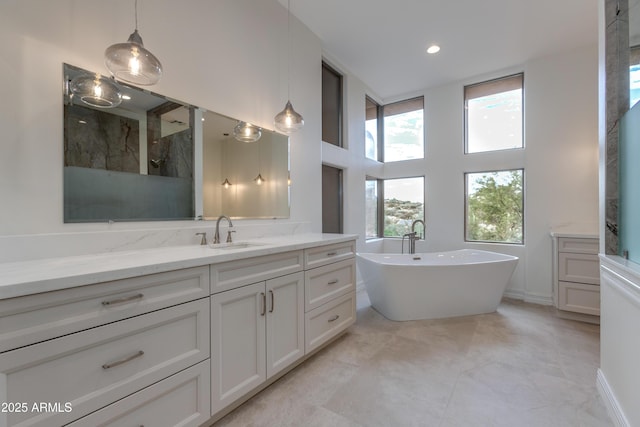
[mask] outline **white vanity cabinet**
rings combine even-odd
[[[0,413],[0,426],[54,426],[66,424],[117,402],[119,406],[126,406],[133,393],[146,393],[144,389],[209,359],[209,298],[192,299],[209,290],[207,267],[181,270],[77,288],[2,300],[0,306],[1,341],[4,345],[0,358],[0,401],[24,405],[25,412],[11,411]],[[202,402],[194,410],[187,425],[197,426],[209,418],[209,404]],[[109,416],[119,416],[117,409],[108,409]],[[107,420],[96,414],[94,419],[102,423]],[[206,377],[207,385],[201,384],[200,391],[209,386]]]
[[[349,241],[305,250],[305,352],[310,353],[335,337],[355,322],[356,314],[356,304],[355,241]]]
[[[291,274],[216,294],[211,297],[212,371],[212,415],[222,409],[304,356],[304,282],[302,272]]]
[[[309,235],[283,238],[281,243],[257,243],[254,250],[211,250],[200,247],[165,248],[133,254],[104,254],[37,261],[20,264],[0,264],[0,402],[8,404],[5,411],[0,411],[0,427],[89,427],[170,426],[195,427],[209,425],[270,384],[348,328],[355,320],[355,236]]]
[[[597,322],[597,317],[600,313],[600,285],[599,260],[598,256],[599,244],[598,238],[585,235],[554,233],[553,237],[554,277],[554,295],[555,303],[559,315],[576,319]]]

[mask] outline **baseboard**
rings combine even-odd
[[[528,293],[524,291],[520,290],[507,289],[503,294],[503,296],[509,298],[519,300],[530,303],[533,303],[541,305],[553,305],[552,297],[548,296],[537,295]]]
[[[543,305],[549,306],[553,305],[553,300],[551,296],[538,295],[527,293],[525,293],[524,297],[524,301],[529,303],[533,303]]]
[[[524,292],[520,290],[512,290],[508,289],[503,293],[503,297],[519,300],[524,300]]]
[[[603,372],[598,368],[596,384],[598,391],[604,403],[610,418],[616,427],[630,427],[630,424],[626,418],[622,409],[618,403],[612,390],[609,385]]]

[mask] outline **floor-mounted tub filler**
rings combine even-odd
[[[373,307],[388,319],[399,321],[442,318],[495,312],[518,261],[517,257],[487,251],[463,249],[454,251],[413,254],[357,253],[357,264]]]

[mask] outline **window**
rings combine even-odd
[[[343,76],[324,62],[322,64],[322,141],[341,147],[343,146],[342,135],[342,82]]]
[[[400,237],[409,232],[414,220],[424,220],[424,177],[410,177],[412,178],[385,179],[367,178],[365,186],[366,232],[366,238],[391,237]]]
[[[464,87],[465,125],[465,153],[475,153],[499,150],[523,148],[523,73]]]
[[[380,214],[379,210],[381,206],[379,203],[380,198],[379,196],[379,192],[382,188],[379,184],[379,180],[374,178],[367,178],[365,186],[365,237],[368,239],[381,237],[379,218]]]
[[[424,118],[424,99],[422,97],[412,99],[385,105],[383,108],[384,143],[383,156],[384,162],[391,162],[404,160],[424,158],[424,130],[423,126]]]
[[[520,169],[511,170],[471,173],[465,173],[466,198],[465,209],[466,207],[465,241],[471,241],[523,244],[524,205],[523,188],[524,171]]]
[[[374,101],[366,96],[365,103],[365,156],[370,159],[381,161],[381,155],[379,147],[381,140],[378,136],[382,132],[379,132],[379,128],[382,123],[382,121],[378,119],[381,112],[381,107]]]
[[[323,164],[322,167],[322,233],[343,233],[343,170]]]
[[[410,232],[412,222],[417,219],[424,220],[424,177],[415,177],[411,178],[389,179],[383,181],[384,213],[384,226],[383,237],[401,237],[406,233]]]

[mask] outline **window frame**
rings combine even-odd
[[[384,125],[383,106],[377,102],[371,97],[369,95],[365,95],[365,124],[367,120],[367,103],[370,102],[375,105],[376,110],[377,130],[377,134],[376,149],[377,153],[376,158],[371,158],[367,156],[366,149],[366,139],[365,142],[365,158],[371,160],[383,163],[384,155]],[[366,127],[365,129],[365,135],[366,133]]]
[[[384,194],[383,179],[369,176],[366,176],[365,181],[365,192],[366,190],[366,181],[376,181],[376,195],[377,199],[376,208],[376,222],[375,226],[376,234],[375,236],[366,236],[367,223],[367,219],[365,216],[365,240],[368,240],[384,238]],[[366,204],[366,193],[365,195],[365,206]]]
[[[482,154],[516,150],[523,150],[525,147],[525,77],[524,72],[519,72],[508,75],[463,86],[463,117],[464,127],[463,153],[466,155]],[[498,149],[494,150],[478,151],[470,152],[468,144],[469,129],[468,110],[468,103],[469,99],[475,99],[467,97],[467,90],[483,86],[495,85],[502,81],[517,78],[515,77],[520,77],[521,83],[521,124],[521,141],[522,143],[520,147]],[[495,93],[502,93],[500,92],[492,92]]]
[[[322,63],[321,99],[322,108],[321,109],[321,137],[322,141],[344,149],[344,75],[328,63],[323,58]],[[338,99],[336,100],[337,118],[337,143],[325,139],[325,102],[325,83],[324,79],[325,75],[325,70],[334,76],[338,79]],[[333,123],[331,123],[331,128],[333,127]]]
[[[421,160],[426,158],[426,143],[425,120],[425,99],[424,95],[414,97],[393,102],[387,104],[381,105],[381,115],[379,122],[382,128],[381,131],[382,150],[380,152],[380,161],[383,163],[393,163],[405,161]],[[385,160],[386,146],[386,137],[385,132],[386,132],[384,123],[386,116],[387,118],[386,111],[388,109],[398,108],[403,109],[400,105],[405,104],[411,105],[419,100],[421,101],[422,109],[421,107],[422,115],[422,133],[421,137],[422,141],[422,150],[421,157],[400,159],[398,160]],[[404,112],[417,111],[419,109],[410,109]],[[389,116],[390,117],[402,113],[396,113]]]
[[[403,236],[387,236],[384,234],[385,224],[384,218],[386,218],[385,211],[384,186],[384,182],[389,181],[407,179],[422,178],[422,196],[423,200],[422,202],[423,208],[422,217],[417,219],[421,219],[426,225],[426,180],[426,175],[413,175],[411,176],[402,176],[398,177],[381,179],[383,185],[378,187],[378,192],[382,197],[379,196],[379,208],[382,212],[381,215],[382,221],[378,220],[381,230],[380,234],[381,238],[392,239],[401,239]],[[380,204],[380,200],[382,201]]]
[[[517,246],[525,246],[525,236],[526,212],[525,205],[526,201],[525,192],[525,167],[516,167],[518,168],[494,169],[478,171],[463,172],[464,188],[464,223],[463,238],[465,243],[495,244],[499,244]],[[521,242],[512,242],[483,240],[472,240],[468,239],[468,220],[469,216],[468,191],[468,180],[467,176],[470,174],[486,174],[498,172],[510,172],[512,171],[521,171],[522,175],[522,237]]]

